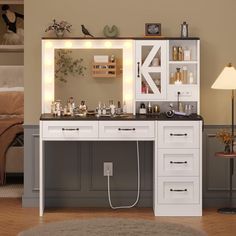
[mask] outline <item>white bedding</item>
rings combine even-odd
[[[23,91],[24,89],[24,70],[23,66],[0,66],[0,91]]]

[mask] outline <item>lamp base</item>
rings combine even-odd
[[[217,210],[218,213],[227,214],[236,214],[236,208],[228,207],[224,207],[226,208],[221,208]]]

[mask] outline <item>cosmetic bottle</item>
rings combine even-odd
[[[193,84],[194,83],[194,79],[192,71],[191,73],[190,71],[189,76],[188,81],[189,79],[188,83],[190,84]]]
[[[189,49],[185,48],[184,51],[184,61],[190,61],[191,59],[191,51]]]
[[[173,46],[172,49],[172,59],[173,61],[177,61],[178,59],[178,48],[175,46]]]
[[[85,101],[81,101],[81,104],[79,106],[79,112],[82,116],[86,116],[87,112],[87,107],[85,103]]]
[[[98,116],[101,116],[102,112],[101,102],[100,101],[98,105],[97,112]]]
[[[180,101],[178,109],[179,112],[184,112],[183,105]]]
[[[183,49],[180,45],[178,48],[178,59],[179,61],[183,61]]]
[[[139,114],[146,114],[146,108],[144,103],[141,103],[140,106],[139,110]]]
[[[152,113],[152,107],[150,101],[148,104],[147,113],[150,114]]]
[[[53,100],[51,103],[51,114],[55,115],[55,102]]]
[[[126,114],[127,112],[126,100],[125,102],[124,100],[123,105],[123,113]]]
[[[187,84],[187,80],[188,74],[187,66],[183,66],[182,71],[182,80],[183,84]]]
[[[111,100],[110,103],[110,112],[113,117],[115,114],[115,106],[113,102],[113,100]]]
[[[106,104],[104,103],[102,110],[102,115],[106,115]]]
[[[175,77],[175,84],[182,84],[182,80],[181,75],[180,68],[176,68]]]
[[[159,114],[160,112],[160,106],[159,105],[155,105],[154,108],[154,112],[155,114]]]
[[[120,100],[119,102],[118,100],[117,111],[117,115],[120,115],[122,111],[121,106]]]

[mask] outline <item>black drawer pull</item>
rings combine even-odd
[[[135,131],[137,129],[133,128],[118,128],[118,131]]]
[[[187,192],[187,189],[170,189],[171,192]]]
[[[181,162],[170,161],[170,164],[187,164],[187,161]]]
[[[79,131],[79,128],[62,128],[62,131]]]
[[[137,73],[137,77],[140,77],[140,62],[137,62],[137,71],[138,69]]]
[[[187,136],[189,134],[185,133],[181,134],[180,132],[180,134],[176,133],[177,134],[173,133],[170,133],[170,136]]]

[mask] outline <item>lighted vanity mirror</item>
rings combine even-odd
[[[73,96],[77,103],[83,99],[91,109],[95,108],[99,101],[107,103],[110,100],[126,102],[127,111],[130,113],[135,113],[134,104],[134,80],[135,76],[134,71],[134,40],[123,40],[115,39],[111,40],[103,39],[74,39],[43,39],[42,42],[42,113],[49,113],[51,110],[51,102],[58,98],[62,99],[65,102],[68,97]],[[55,77],[56,63],[56,54],[63,50],[67,50],[71,51],[70,56],[76,60],[82,58],[83,62],[80,64],[85,67],[84,76],[82,74],[74,77],[71,75],[67,76],[67,82],[59,81],[60,79]],[[92,75],[92,62],[94,59],[94,55],[113,55],[117,57],[118,67],[115,75],[102,77]],[[113,72],[109,72],[108,73],[113,74]]]
[[[116,104],[123,101],[123,75],[122,70],[123,60],[122,49],[55,49],[54,63],[55,79],[55,99],[61,99],[63,104],[66,104],[68,98],[72,96],[77,104],[84,100],[89,110],[94,110],[98,106],[98,102],[108,105],[109,101],[112,100],[116,106]]]

